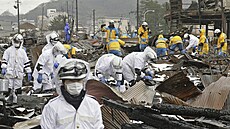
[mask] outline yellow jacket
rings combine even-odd
[[[145,31],[144,29],[141,25],[138,30],[139,42],[141,44],[148,44],[148,39],[149,41],[148,36],[149,38],[149,30],[147,27]]]
[[[222,52],[226,53],[227,51],[227,44],[226,39],[227,37],[225,33],[221,33],[219,37],[218,38],[217,44],[217,48],[220,48],[221,47],[221,43],[224,43],[224,46],[222,48]]]
[[[162,36],[164,35],[160,35],[159,34],[158,39],[156,42],[156,48],[167,48],[168,46],[167,42],[166,44],[166,39]]]
[[[200,44],[204,44],[203,45],[202,51],[199,52],[200,55],[207,54],[209,53],[209,45],[207,41],[207,39],[205,35],[205,30],[203,29],[201,29],[199,43],[198,47]]]
[[[107,46],[107,51],[114,50],[116,50],[120,51],[120,45],[124,46],[125,44],[125,42],[119,39],[114,39],[116,40],[112,40],[107,44],[106,48]]]
[[[107,43],[111,40],[117,39],[118,37],[119,32],[117,28],[113,27],[115,28],[106,27],[105,27],[101,28],[102,33],[103,32],[106,32],[106,41]]]
[[[179,36],[176,36],[172,37],[170,41],[170,45],[174,44],[183,43],[182,38]]]
[[[68,56],[68,58],[76,58],[76,48],[68,44],[64,44],[65,49],[66,48]]]

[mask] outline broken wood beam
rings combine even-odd
[[[170,118],[161,116],[158,111],[153,109],[142,106],[138,106],[127,104],[125,105],[109,99],[102,98],[103,102],[103,104],[110,107],[124,112],[127,113],[128,116],[135,120],[142,121],[146,124],[157,128],[163,129],[167,128],[168,129],[172,128],[183,129],[194,129],[201,128],[201,127],[191,124],[184,121],[171,120]]]
[[[186,106],[177,105],[167,104],[153,104],[152,108],[155,109],[159,110],[160,112],[160,113],[164,114],[179,115],[189,116],[200,117],[205,116],[203,117],[212,118],[220,118],[218,117],[223,116],[230,115],[230,112],[225,110],[220,110],[205,108],[201,108]]]

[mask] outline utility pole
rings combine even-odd
[[[42,5],[42,17],[41,30],[41,34],[43,34],[43,26],[44,14],[44,2]]]
[[[17,18],[18,22],[18,33],[20,33],[20,20],[19,17],[20,19],[19,14],[20,16],[19,11],[19,2],[20,4],[19,0],[17,0],[17,10],[18,20]]]
[[[72,10],[71,12],[72,16],[72,20],[74,16],[74,1],[72,1]]]
[[[221,7],[222,21],[222,29],[225,34],[226,32],[226,19],[224,9],[224,5],[223,0],[221,0]]]
[[[201,30],[202,25],[201,20],[201,0],[198,0],[198,7],[199,11],[198,9],[199,19],[199,27]]]
[[[66,1],[67,5],[66,4],[67,8],[66,6],[67,12],[68,24],[69,22],[69,10],[68,5],[68,1]]]
[[[78,28],[78,0],[76,0],[76,34],[77,36]]]
[[[139,0],[137,0],[137,28],[138,30],[139,22]]]
[[[95,9],[93,9],[93,33],[95,37]]]

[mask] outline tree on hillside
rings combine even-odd
[[[146,16],[146,20],[144,21],[148,22],[149,26],[149,27],[152,31],[153,35],[154,35],[158,34],[163,31],[163,33],[168,33],[169,31],[169,29],[167,25],[165,19],[164,21],[164,16],[166,11],[166,7],[165,4],[162,5],[157,2],[158,1],[150,0],[141,0],[140,5],[140,10],[141,14],[140,16],[141,23],[144,20],[144,15],[145,11],[149,10],[153,10],[156,12],[153,12],[149,11],[145,16]]]
[[[60,16],[55,17],[51,22],[50,20],[50,24],[49,29],[52,30],[56,31],[61,30],[63,30],[65,26],[66,20],[66,16],[58,15]]]

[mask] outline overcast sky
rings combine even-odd
[[[21,2],[20,7],[20,13],[23,14],[24,14],[38,6],[40,4],[44,2],[47,2],[51,0],[19,0]],[[17,10],[12,7],[17,4],[15,4],[15,1],[18,1],[16,0],[0,0],[0,5],[1,5],[0,9],[0,13],[1,15],[4,11],[9,10],[11,13],[16,14],[17,14]]]

